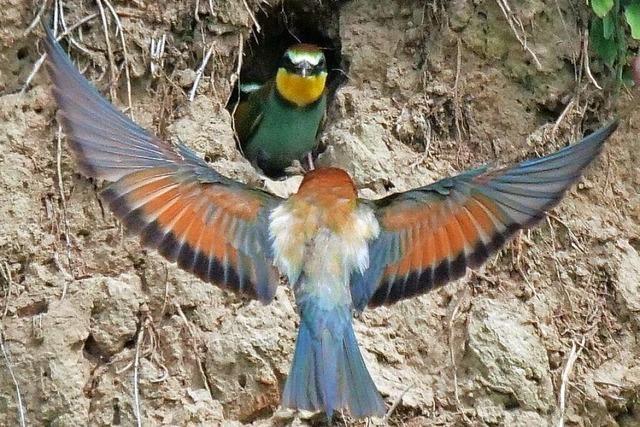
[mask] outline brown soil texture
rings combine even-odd
[[[638,92],[608,90],[609,73],[592,58],[590,70],[605,90],[596,89],[586,72],[583,41],[590,14],[584,1],[538,0],[510,2],[517,32],[526,35],[526,51],[513,33],[497,1],[329,1],[226,0],[220,1],[112,1],[122,25],[128,60],[125,64],[120,33],[104,0],[110,45],[108,50],[98,2],[64,0],[64,18],[68,26],[97,13],[76,31],[69,52],[85,75],[121,108],[129,107],[125,67],[129,69],[132,114],[139,123],[167,139],[184,141],[228,176],[282,193],[295,188],[300,178],[266,183],[236,151],[227,103],[235,81],[239,47],[255,32],[254,16],[267,32],[266,12],[297,30],[311,24],[337,47],[347,79],[335,95],[321,140],[328,146],[317,162],[342,166],[352,174],[365,198],[406,190],[487,162],[508,162],[552,152],[605,123],[618,106],[638,104]],[[136,425],[136,395],[143,425],[322,425],[322,417],[279,409],[279,399],[292,357],[298,319],[290,291],[282,286],[271,305],[245,301],[188,275],[127,236],[96,195],[102,185],[80,176],[58,129],[48,78],[40,69],[24,94],[19,92],[41,54],[39,26],[26,32],[42,1],[0,0],[0,315],[2,319],[2,353],[0,357],[0,426],[19,425],[21,408],[28,426]],[[369,371],[389,406],[397,405],[386,421],[389,425],[557,426],[562,415],[567,426],[640,426],[640,113],[627,107],[620,127],[601,156],[547,219],[509,244],[483,268],[435,292],[388,307],[366,311],[354,324]],[[193,102],[188,100],[197,70],[210,45],[214,47]],[[151,59],[150,42],[166,36],[163,60]],[[335,420],[341,425],[365,425],[344,415]],[[245,54],[260,54],[246,45]]]

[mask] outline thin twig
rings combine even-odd
[[[211,390],[201,361],[198,355],[195,343],[196,338],[194,333],[188,320],[181,307],[178,303],[174,303],[174,307],[175,307],[179,315],[183,321],[186,327],[188,332],[192,339],[193,350],[197,363],[202,379],[204,385],[209,394],[211,395]]]
[[[561,114],[556,121],[552,129],[551,135],[553,139],[554,138],[559,127],[568,114],[573,108],[575,103],[576,98],[575,97],[571,99],[571,100],[566,106],[563,110]]]
[[[138,427],[142,427],[141,414],[140,400],[139,393],[139,370],[140,348],[141,347],[144,335],[145,326],[146,318],[141,325],[136,344],[134,363],[133,387],[134,401],[134,413],[136,418],[136,422]]]
[[[40,21],[41,17],[45,10],[48,4],[49,0],[44,0],[41,5],[36,15],[30,24],[24,32],[22,36],[26,36],[31,33],[38,24]]]
[[[249,6],[246,1],[247,0],[242,0],[243,4],[249,15],[255,27],[255,29],[256,33],[260,33],[261,29],[261,27],[258,22]]]
[[[394,402],[390,408],[386,413],[383,418],[383,425],[387,425],[390,417],[397,408],[402,401],[403,398],[410,389],[414,387],[414,383],[410,383],[400,395]]]
[[[196,77],[192,88],[189,94],[189,101],[191,102],[194,100],[198,86],[202,77],[205,68],[213,52],[214,44],[212,43],[209,48],[203,59],[202,63],[196,72]]]
[[[13,371],[12,364],[8,353],[6,350],[4,343],[4,332],[0,330],[0,348],[3,354],[4,360],[15,388],[18,404],[18,413],[21,427],[25,427],[26,425],[25,411],[22,400],[20,388],[16,377]]]
[[[559,394],[559,413],[558,427],[564,427],[564,418],[566,403],[566,389],[572,369],[580,353],[583,350],[585,342],[585,337],[583,336],[580,345],[579,343],[580,349],[577,348],[575,340],[572,341],[572,347],[562,374],[562,379]]]
[[[41,67],[45,60],[47,55],[43,53],[34,65],[32,71],[27,78],[20,92],[21,96],[25,94],[31,82]],[[85,23],[94,19],[100,15],[98,13],[94,13],[83,18],[79,21],[71,26],[66,30],[62,33],[56,37],[56,41],[60,41],[60,40]]]
[[[124,35],[124,30],[120,19],[118,14],[115,9],[112,5],[109,0],[103,0],[105,4],[110,11],[115,21],[116,25],[116,35],[119,35],[120,40],[123,52],[123,65],[125,73],[126,82],[127,88],[127,95],[128,109],[129,115],[132,120],[134,119],[132,105],[131,85],[130,76],[130,67],[126,45]]]
[[[520,43],[524,50],[526,50],[532,57],[538,70],[542,70],[542,66],[535,53],[532,49],[528,47],[526,39],[526,32],[524,31],[524,27],[520,19],[514,16],[508,3],[507,0],[496,0],[506,19],[509,26],[517,39]],[[517,23],[522,32],[522,36],[518,31],[515,26]]]
[[[553,252],[552,257],[557,278],[564,293],[569,303],[571,313],[574,313],[573,306],[573,302],[562,278],[560,272],[560,263],[557,258],[556,241],[555,234],[555,230],[548,216],[547,215],[546,220],[550,230],[550,234]]]
[[[577,237],[573,232],[569,226],[561,219],[557,216],[551,213],[547,213],[547,216],[560,224],[566,229],[569,236],[572,241],[572,242],[576,247],[579,250],[584,253],[586,253],[586,249],[579,241]]]
[[[104,0],[96,0],[100,13],[107,50],[107,56],[109,64],[110,74],[110,81],[109,88],[112,102],[116,99],[115,84],[117,79],[115,63],[113,57],[113,52],[111,46],[109,35],[108,22],[102,1]]]

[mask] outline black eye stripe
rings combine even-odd
[[[294,63],[289,55],[285,54],[281,59],[279,67],[285,69],[291,73],[300,74],[299,64]],[[321,57],[317,65],[312,65],[309,69],[311,75],[319,74],[326,71],[326,61],[324,57]]]

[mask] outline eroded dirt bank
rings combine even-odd
[[[19,386],[28,425],[135,425],[134,372],[138,372],[142,425],[305,425],[319,422],[278,409],[279,395],[289,368],[298,320],[289,291],[282,288],[271,306],[245,302],[183,272],[129,238],[99,202],[95,184],[78,175],[63,140],[58,172],[57,128],[48,80],[41,70],[25,94],[18,93],[40,55],[36,42],[40,30],[24,34],[39,7],[20,0],[0,0],[0,262],[2,267],[0,305],[5,352],[0,361],[0,425],[17,425],[19,411],[12,371]],[[348,79],[335,96],[323,138],[329,148],[319,161],[348,168],[367,198],[410,188],[488,161],[509,161],[551,152],[598,126],[614,109],[611,95],[590,85],[580,61],[581,40],[588,18],[583,2],[530,0],[511,7],[527,32],[527,44],[539,62],[519,44],[496,2],[351,1],[292,1],[270,7],[263,1],[200,2],[197,17],[194,2],[112,2],[124,26],[134,119],[166,138],[185,141],[227,175],[262,186],[261,180],[235,150],[231,124],[225,105],[232,90],[238,47],[249,38],[254,15],[266,30],[286,21],[292,32],[318,33],[339,48]],[[389,405],[401,400],[388,422],[393,425],[557,425],[562,377],[574,344],[577,357],[566,386],[565,423],[577,426],[640,425],[640,316],[640,112],[627,116],[603,155],[547,221],[509,245],[481,271],[424,297],[367,312],[354,323],[370,372]],[[111,65],[100,16],[87,21],[70,52],[86,75],[123,108],[129,106],[122,46],[112,19],[108,30],[113,58]],[[64,11],[68,26],[100,11],[93,2],[66,0]],[[192,103],[187,99],[202,59],[212,42],[214,51]],[[149,42],[167,36],[163,58],[153,60]],[[261,8],[287,17],[265,24]],[[637,94],[624,94],[621,103],[637,103]],[[596,63],[591,66],[597,80],[606,81]]]

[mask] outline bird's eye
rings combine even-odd
[[[288,54],[286,54],[282,57],[280,67],[284,68],[288,70],[292,70],[296,68],[293,62]]]

